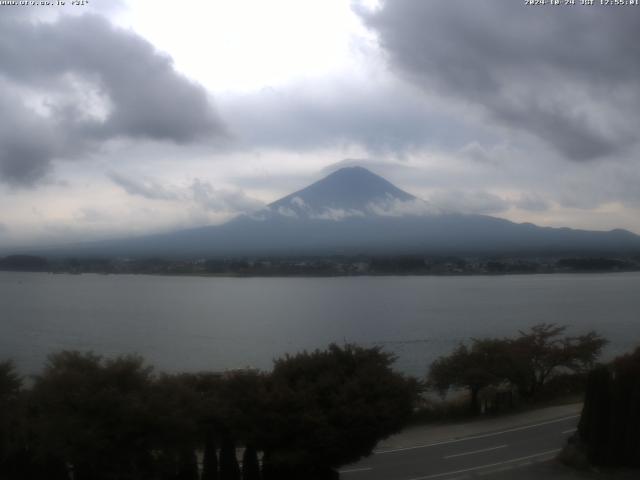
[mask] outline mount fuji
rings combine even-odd
[[[205,257],[277,255],[281,256],[355,254],[535,254],[640,252],[640,237],[626,230],[596,231],[541,227],[528,223],[516,223],[495,217],[441,212],[428,203],[398,188],[383,178],[361,167],[350,167],[338,170],[305,188],[284,197],[253,213],[241,215],[221,225],[196,228],[168,233],[86,244],[73,249],[73,254],[79,256],[100,255],[138,257],[142,256],[183,257],[196,258]]]

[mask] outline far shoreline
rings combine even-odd
[[[77,276],[82,275],[105,276],[139,276],[177,278],[213,278],[236,279],[279,279],[298,278],[302,279],[341,278],[416,278],[423,277],[446,278],[460,278],[483,277],[491,278],[502,277],[542,276],[605,275],[610,275],[636,273],[640,273],[640,269],[619,271],[571,271],[537,272],[473,273],[374,273],[352,274],[291,274],[287,275],[281,274],[264,275],[232,273],[170,273],[148,272],[102,272],[34,271],[0,270],[0,273],[21,274],[45,274],[57,276]]]
[[[145,274],[175,276],[223,277],[238,278],[279,278],[322,278],[376,276],[491,276],[569,273],[608,273],[640,271],[640,254],[588,254],[576,252],[568,252],[552,256],[520,254],[465,255],[390,254],[386,255],[344,254],[310,256],[306,255],[272,256],[185,257],[48,257],[32,255],[12,255],[0,258],[0,271],[42,272],[76,274],[88,273],[103,274]]]

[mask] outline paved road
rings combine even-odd
[[[494,474],[533,463],[547,461],[555,457],[570,434],[574,432],[579,416],[569,415],[532,424],[514,427],[498,431],[420,445],[382,450],[356,464],[344,468],[341,472],[341,479],[348,480],[425,480],[436,479],[447,480],[484,477],[490,478]]]

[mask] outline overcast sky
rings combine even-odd
[[[310,183],[342,165],[362,165],[382,175],[401,188],[447,210],[495,215],[520,222],[594,229],[626,228],[640,234],[640,7],[560,6],[527,6],[515,0],[434,1],[314,0],[92,0],[83,6],[0,6],[0,246],[43,244],[135,234],[222,222],[235,214],[260,207]]]

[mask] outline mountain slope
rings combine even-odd
[[[417,198],[398,188],[383,178],[361,167],[349,167],[336,171],[319,181],[299,191],[293,193],[267,206],[271,211],[288,213],[289,209],[300,215],[307,216],[318,216],[322,218],[323,213],[334,211],[351,212],[358,212],[364,214],[373,214],[377,206],[383,208],[398,202],[404,202],[417,201]]]
[[[489,216],[440,213],[425,202],[401,190],[382,178],[363,168],[356,167],[339,170],[306,188],[289,195],[252,214],[242,215],[222,225],[198,228],[158,235],[96,243],[73,248],[73,255],[194,257],[282,255],[381,254],[423,253],[428,254],[476,254],[499,253],[527,254],[640,252],[640,237],[624,230],[604,232],[542,227],[529,224],[519,224]]]

